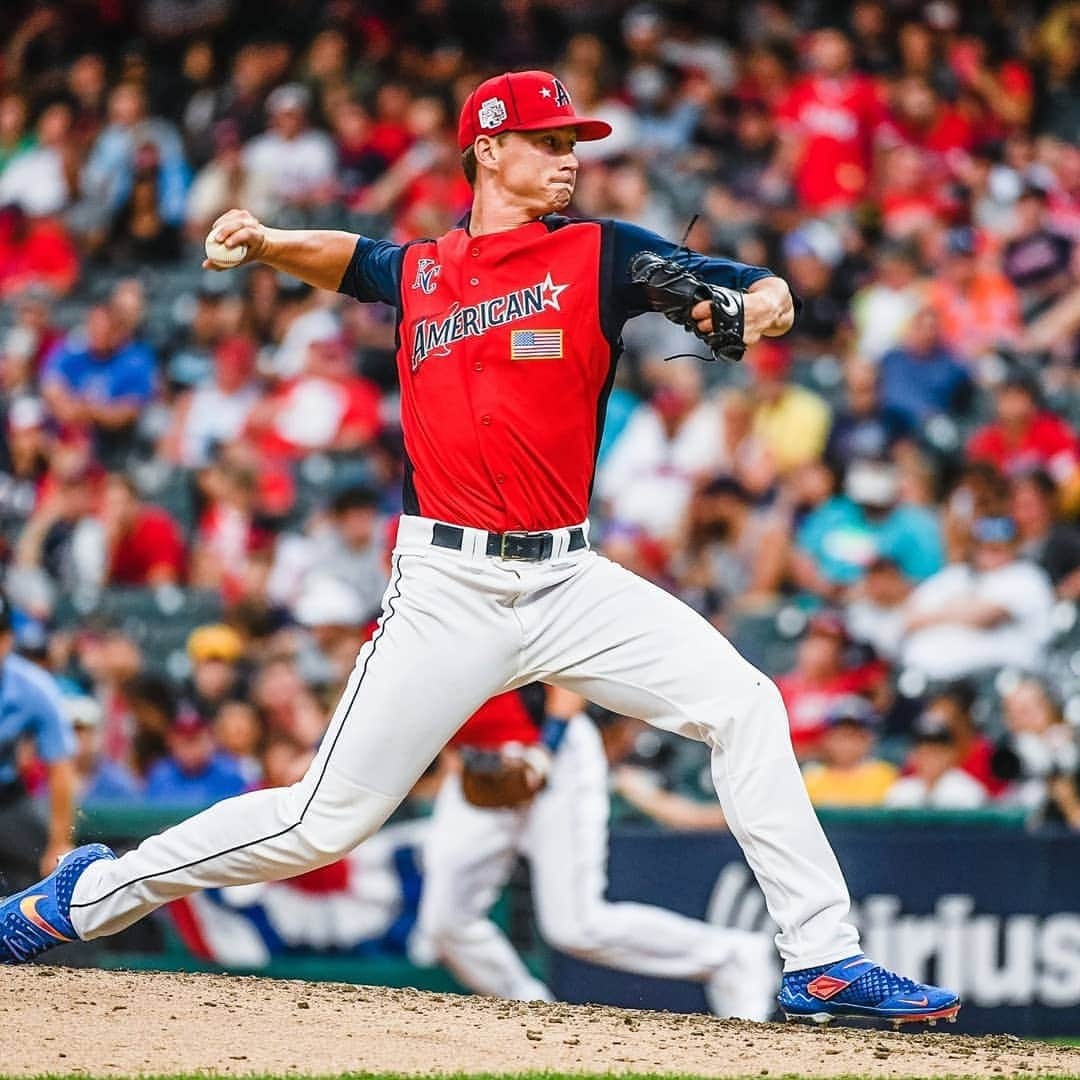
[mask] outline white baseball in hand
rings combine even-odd
[[[217,266],[224,267],[233,266],[243,261],[248,251],[247,245],[241,244],[231,248],[214,239],[214,234],[212,233],[206,237],[205,250],[208,260]]]

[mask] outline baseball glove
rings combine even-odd
[[[744,301],[742,292],[704,282],[682,266],[653,252],[643,251],[634,256],[629,265],[631,281],[642,286],[650,307],[705,342],[715,360],[739,361],[744,353]],[[711,303],[712,333],[703,333],[691,315],[692,308],[703,300]]]
[[[540,746],[523,747],[519,744],[509,744],[500,751],[483,751],[470,748],[462,748],[463,771],[461,780],[464,797],[470,804],[484,808],[513,808],[525,805],[543,788],[550,765],[550,753]]]

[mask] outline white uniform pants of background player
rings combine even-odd
[[[485,555],[486,533],[466,528],[462,552],[430,546],[433,521],[403,516],[379,626],[361,653],[308,775],[292,787],[257,791],[226,800],[143,843],[117,860],[94,862],[78,880],[70,909],[73,925],[83,940],[115,932],[176,897],[201,889],[285,878],[336,860],[378,829],[458,727],[489,697],[535,680],[563,686],[615,712],[703,741],[712,748],[712,776],[727,819],[763,891],[770,914],[780,928],[776,941],[788,970],[835,961],[858,951],[856,930],[847,918],[850,900],[836,860],[813,811],[791,748],[786,712],[775,684],[743,659],[723,636],[679,600],[587,549],[569,553],[569,530],[558,530],[553,558],[542,562],[509,561]]]
[[[644,975],[704,982],[711,1009],[720,1014],[767,1020],[777,980],[770,976],[767,937],[717,926],[650,905],[606,902],[609,806],[608,767],[600,734],[587,718],[579,716],[571,722],[544,790],[528,807],[517,809],[481,809],[466,802],[458,776],[449,777],[439,793],[425,841],[419,931],[459,981],[476,992],[523,1000],[555,1000],[548,988],[531,973],[488,913],[508,879],[518,852],[529,858],[535,912],[541,936],[553,947],[592,962]],[[724,979],[725,971],[736,974],[734,960],[739,952],[748,959],[748,977]]]

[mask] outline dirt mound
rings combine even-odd
[[[819,1078],[855,1074],[880,1077],[1080,1075],[1080,1050],[1024,1042],[1009,1036],[975,1038],[935,1034],[901,1034],[722,1021],[705,1016],[632,1011],[595,1006],[541,1005],[397,989],[204,975],[27,967],[0,970],[0,1073],[7,1075],[88,1072],[97,1076],[179,1072],[331,1074],[348,1071],[513,1073],[525,1071],[682,1073],[722,1077],[800,1074]]]

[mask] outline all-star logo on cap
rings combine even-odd
[[[499,97],[492,97],[482,102],[478,111],[478,118],[479,126],[484,129],[495,129],[505,122],[508,114],[504,102]]]
[[[589,141],[603,138],[611,133],[611,126],[605,121],[581,117],[576,114],[569,94],[564,84],[552,74],[544,71],[523,71],[503,74],[487,80],[470,94],[463,107],[459,122],[459,148],[463,151],[471,147],[477,135],[493,135],[508,131],[531,131],[562,127],[575,127],[578,141]]]

